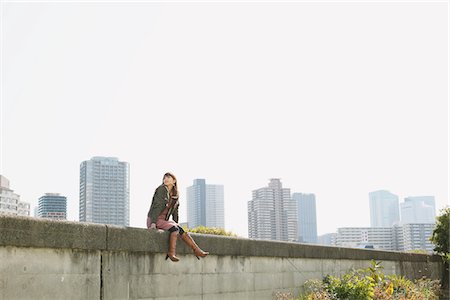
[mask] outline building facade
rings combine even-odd
[[[10,183],[8,179],[0,174],[0,214],[26,216],[30,216],[30,204],[26,202],[21,201],[19,195],[15,193],[10,187]]]
[[[424,223],[431,224],[435,223],[436,214],[435,209],[435,200],[433,196],[421,196],[417,197],[407,197],[403,203],[401,203],[401,224],[420,223]]]
[[[433,252],[434,246],[430,240],[435,224],[412,224],[398,225],[398,224],[391,227],[356,227],[338,228],[335,240],[333,246],[350,247],[358,247],[362,245],[371,244],[377,249],[396,251],[402,251],[423,250],[429,252]]]
[[[221,228],[225,228],[224,213],[224,186],[220,185],[206,184],[206,179],[194,179],[192,186],[187,187],[187,216],[189,227],[193,228],[201,226]]]
[[[399,209],[399,200],[398,196],[393,194],[386,190],[380,190],[369,193],[370,217],[370,221],[371,227],[391,227],[395,224],[398,224],[400,220]]]
[[[82,162],[80,166],[80,196],[79,219],[82,222],[88,222],[104,224],[109,224],[121,226],[129,226],[129,164],[126,162],[122,162],[113,157],[93,157],[92,159]]]
[[[393,234],[393,227],[347,227],[345,228],[338,228],[337,232],[336,241],[336,246],[345,247],[358,247],[362,245],[371,244],[375,246],[376,248],[386,250],[396,250],[395,248]]]
[[[435,225],[430,223],[428,224],[420,223],[422,224],[409,224],[404,224],[401,231],[398,233],[403,235],[402,236],[403,241],[402,248],[403,251],[419,250],[425,250],[429,252],[432,252],[434,248],[434,244],[430,241]]]
[[[38,201],[37,217],[44,218],[59,220],[67,220],[67,197],[63,196],[58,193],[46,193],[45,195],[40,197]]]
[[[292,196],[293,201],[295,201],[297,205],[298,227],[298,241],[305,243],[317,243],[317,228],[316,207],[316,203],[315,194],[293,193]]]
[[[289,241],[298,241],[297,210],[296,202],[292,200],[289,188],[283,188],[279,178],[270,179],[268,186],[252,191],[252,200],[248,201],[248,234],[249,238]]]
[[[318,244],[322,245],[326,245],[331,246],[336,245],[336,239],[337,233],[328,233],[318,236]]]

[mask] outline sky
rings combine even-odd
[[[315,193],[316,197],[318,234],[335,232],[338,227],[370,226],[368,193],[383,188],[399,196],[401,202],[408,196],[435,195],[437,209],[443,208],[449,200],[448,2],[279,2],[132,2],[27,2],[1,1],[1,174],[9,179],[11,188],[34,208],[42,195],[51,192],[68,196],[68,220],[78,220],[80,162],[96,156],[111,156],[130,163],[130,226],[144,228],[151,199],[165,172],[173,172],[177,177],[181,194],[180,222],[186,221],[186,189],[197,178],[205,178],[207,184],[224,184],[225,228],[244,237],[248,237],[247,206],[253,190],[266,186],[271,178],[279,178],[291,192]]]

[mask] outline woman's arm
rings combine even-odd
[[[165,197],[166,191],[164,186],[159,186],[155,191],[150,209],[149,213],[152,223],[156,224],[159,214],[164,210],[166,199],[165,201]]]
[[[180,204],[176,203],[172,216],[174,222],[175,221],[177,224],[178,222],[178,209],[179,205]]]

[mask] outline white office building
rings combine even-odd
[[[347,247],[358,247],[362,245],[370,244],[375,246],[375,248],[386,250],[396,250],[393,237],[394,233],[392,227],[347,227],[345,228],[338,228],[335,244],[336,246]]]
[[[369,193],[370,217],[370,221],[371,227],[391,227],[395,224],[398,224],[400,220],[399,211],[399,200],[398,196],[393,194],[386,190],[380,190]]]
[[[187,220],[190,228],[201,226],[221,228],[225,228],[224,215],[224,186],[215,184],[206,184],[206,179],[194,179],[192,186],[187,187]]]
[[[344,247],[358,248],[362,245],[372,244],[375,249],[385,250],[400,251],[424,250],[429,252],[433,252],[434,246],[430,240],[435,224],[412,224],[398,225],[383,228],[379,227],[357,227],[339,228],[336,235],[334,243],[332,245]]]
[[[19,195],[15,193],[10,187],[10,183],[8,179],[0,174],[0,214],[9,215],[30,216],[30,204],[26,202],[21,201]]]
[[[40,197],[38,201],[38,206],[37,217],[44,218],[58,220],[67,220],[67,198],[59,193],[47,193]]]
[[[317,244],[323,245],[334,246],[336,245],[336,239],[337,233],[328,233],[318,236],[318,240]]]
[[[436,225],[430,223],[426,224],[422,223],[423,224],[404,224],[401,231],[403,242],[402,249],[403,251],[418,250],[425,250],[429,252],[432,252],[434,248],[434,244],[430,240],[433,231]]]
[[[297,203],[298,229],[298,241],[304,243],[317,243],[317,230],[316,207],[316,200],[314,194],[300,193],[292,193],[292,199]]]
[[[92,159],[82,162],[80,166],[80,196],[79,219],[82,222],[89,222],[122,226],[129,226],[129,164],[126,162],[122,162],[113,157],[93,157]]]
[[[418,197],[407,197],[404,202],[400,204],[401,208],[401,223],[404,224],[419,223],[434,224],[436,220],[435,204],[435,200],[433,196],[420,196]]]

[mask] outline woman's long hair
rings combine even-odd
[[[176,199],[178,199],[179,194],[178,193],[177,183],[178,181],[175,176],[175,175],[169,172],[168,172],[164,174],[163,179],[163,184],[164,182],[164,177],[168,176],[172,177],[175,182],[173,187],[170,193],[171,198]]]

